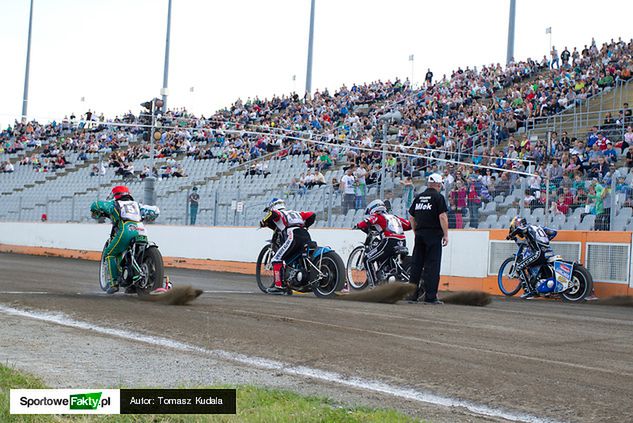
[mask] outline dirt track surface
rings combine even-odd
[[[135,297],[119,294],[109,298],[98,289],[96,262],[0,254],[0,305],[21,309],[61,312],[77,320],[167,338],[203,348],[260,357],[383,383],[508,411],[519,416],[536,416],[544,421],[611,422],[633,421],[633,309],[590,305],[570,305],[552,301],[529,302],[498,300],[486,307],[369,304],[317,299],[311,295],[284,297],[267,296],[258,291],[253,277],[230,274],[167,269],[175,285],[189,285],[206,290],[205,294],[189,306],[179,307],[140,302]],[[437,421],[485,421],[490,419],[461,409],[430,405],[422,402],[305,379],[298,390],[317,392],[344,401],[368,404],[378,403]],[[254,383],[280,386],[274,381],[279,372],[244,367],[244,374],[253,374]],[[33,360],[32,355],[37,348],[26,343],[22,356],[15,354],[16,346],[12,343],[15,356],[8,359],[19,366]],[[29,319],[6,318],[0,311],[0,340],[6,342],[6,329]],[[75,337],[90,330],[66,329],[54,333],[72,332]],[[232,363],[230,368],[238,368],[221,380],[230,384],[230,374],[239,375],[239,367]],[[99,374],[94,374],[93,386],[100,384]],[[53,352],[58,344],[47,339]],[[235,376],[235,382],[244,383],[244,377]],[[86,332],[85,336],[109,337]],[[286,386],[300,385],[295,379]],[[23,323],[26,332],[32,323]],[[186,386],[186,377],[177,382]],[[200,378],[190,381],[200,385]],[[132,383],[144,383],[132,378]]]

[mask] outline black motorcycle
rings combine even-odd
[[[138,234],[130,243],[119,262],[119,276],[118,285],[125,289],[126,293],[136,293],[139,295],[146,295],[159,288],[164,288],[164,268],[162,256],[157,245],[148,241],[147,236]],[[110,277],[107,264],[105,262],[105,256],[102,251],[100,266],[99,280],[101,289],[106,292],[110,285]],[[109,244],[109,240],[104,246],[104,249]]]
[[[350,254],[347,262],[346,273],[348,285],[351,289],[360,290],[365,288],[370,285],[372,289],[374,285],[367,276],[367,270],[365,266],[365,254],[381,242],[382,238],[382,233],[370,229],[364,243],[354,248]],[[408,250],[404,243],[396,249],[395,254],[379,263],[375,263],[376,284],[398,281],[409,282],[412,262],[411,258],[408,254]]]
[[[565,302],[581,302],[593,291],[593,278],[589,271],[579,263],[572,261],[565,260],[560,256],[547,257],[547,262],[535,270],[536,280],[535,286],[529,286],[530,289],[545,297],[558,296]],[[515,238],[518,248],[517,252],[502,263],[498,272],[498,285],[501,292],[507,296],[513,296],[522,289],[527,289],[531,279],[527,268],[518,273],[515,269],[518,262],[523,261],[530,252],[530,248],[528,244]]]
[[[335,251],[328,247],[319,247],[316,242],[311,241],[300,252],[286,260],[284,275],[284,281],[292,290],[300,292],[313,292],[317,297],[326,298],[335,296],[336,291],[340,291],[343,287],[345,281],[343,261]],[[267,289],[272,287],[274,283],[272,264],[272,259],[282,243],[281,237],[276,230],[272,239],[267,241],[267,245],[263,247],[257,259],[256,268],[256,276],[257,284],[261,291],[267,294]]]

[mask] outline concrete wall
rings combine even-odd
[[[147,225],[150,240],[157,243],[163,255],[169,257],[245,262],[255,262],[259,252],[267,239],[270,239],[272,232],[266,229],[223,227],[204,227]],[[109,234],[110,225],[104,224],[28,223],[0,222],[0,244],[34,247],[45,247],[77,250],[100,251]],[[488,231],[455,231],[450,233],[449,246],[443,250],[442,274],[467,277],[486,277],[488,258]],[[340,229],[312,229],[311,237],[321,245],[329,246],[338,252],[345,262],[352,249],[363,242],[364,234],[359,231]],[[414,243],[412,233],[407,233],[407,244],[412,253]]]

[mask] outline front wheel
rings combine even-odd
[[[110,283],[111,279],[107,264],[105,261],[105,250],[108,245],[108,242],[106,242],[102,251],[100,263],[99,276],[99,281],[100,287],[104,292],[110,287]]]
[[[581,265],[576,264],[572,274],[572,279],[570,287],[565,291],[561,293],[562,300],[566,302],[582,302],[591,292],[593,288],[593,280],[591,274]]]
[[[504,295],[509,296],[513,296],[518,293],[521,288],[521,279],[514,274],[515,257],[508,257],[502,264],[499,269],[498,276],[498,285],[500,290]]]
[[[320,298],[330,298],[335,296],[337,291],[341,290],[343,288],[345,281],[345,267],[343,262],[339,255],[334,251],[325,252],[320,258],[314,260],[314,264],[319,266],[319,270],[322,274],[322,278],[314,285],[313,290],[314,294]]]
[[[145,279],[141,281],[141,283],[137,285],[137,293],[139,296],[146,295],[159,288],[162,288],[164,283],[164,267],[162,257],[157,247],[153,246],[146,249],[144,253],[141,268],[145,275]]]
[[[267,293],[267,289],[272,287],[274,284],[274,276],[272,266],[272,259],[274,255],[274,252],[270,245],[266,245],[259,253],[256,264],[256,279],[258,287],[262,292]]]
[[[354,248],[350,254],[347,263],[346,270],[346,274],[348,285],[351,289],[358,290],[366,288],[368,284],[367,273],[364,260],[365,258],[365,246],[359,246]]]

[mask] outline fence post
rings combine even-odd
[[[523,217],[525,214],[524,215],[525,209],[524,195],[526,188],[526,177],[522,177],[524,178],[521,178],[521,190],[519,198],[519,215]]]
[[[612,230],[615,220],[616,212],[616,207],[619,207],[616,200],[617,200],[616,183],[617,175],[614,171],[611,176],[610,199],[610,203],[611,205],[610,210],[609,223],[609,227],[603,230]]]
[[[74,222],[75,220],[75,200],[75,193],[73,193],[72,200],[71,218],[71,222]]]
[[[625,112],[623,106],[623,96],[624,86],[625,86],[624,82],[620,81],[620,90],[619,107],[622,107],[621,132],[621,141],[624,141],[625,125],[624,126],[625,116]]]
[[[599,117],[598,122],[602,122],[603,103],[604,97],[604,91],[600,93],[600,104]]]
[[[189,225],[190,221],[189,216],[189,199],[188,192],[185,192],[185,219],[184,226]]]
[[[327,226],[331,228],[332,220],[332,213],[333,193],[333,188],[332,184],[328,184],[328,213]]]
[[[218,193],[217,188],[214,193],[214,199],[213,226],[217,226],[217,222],[218,202]]]
[[[17,220],[20,221],[21,221],[22,209],[22,197],[21,195],[18,199],[18,216]]]
[[[547,225],[549,224],[549,199],[550,185],[550,181],[551,169],[547,169],[546,183],[545,204],[544,217],[546,226]]]

